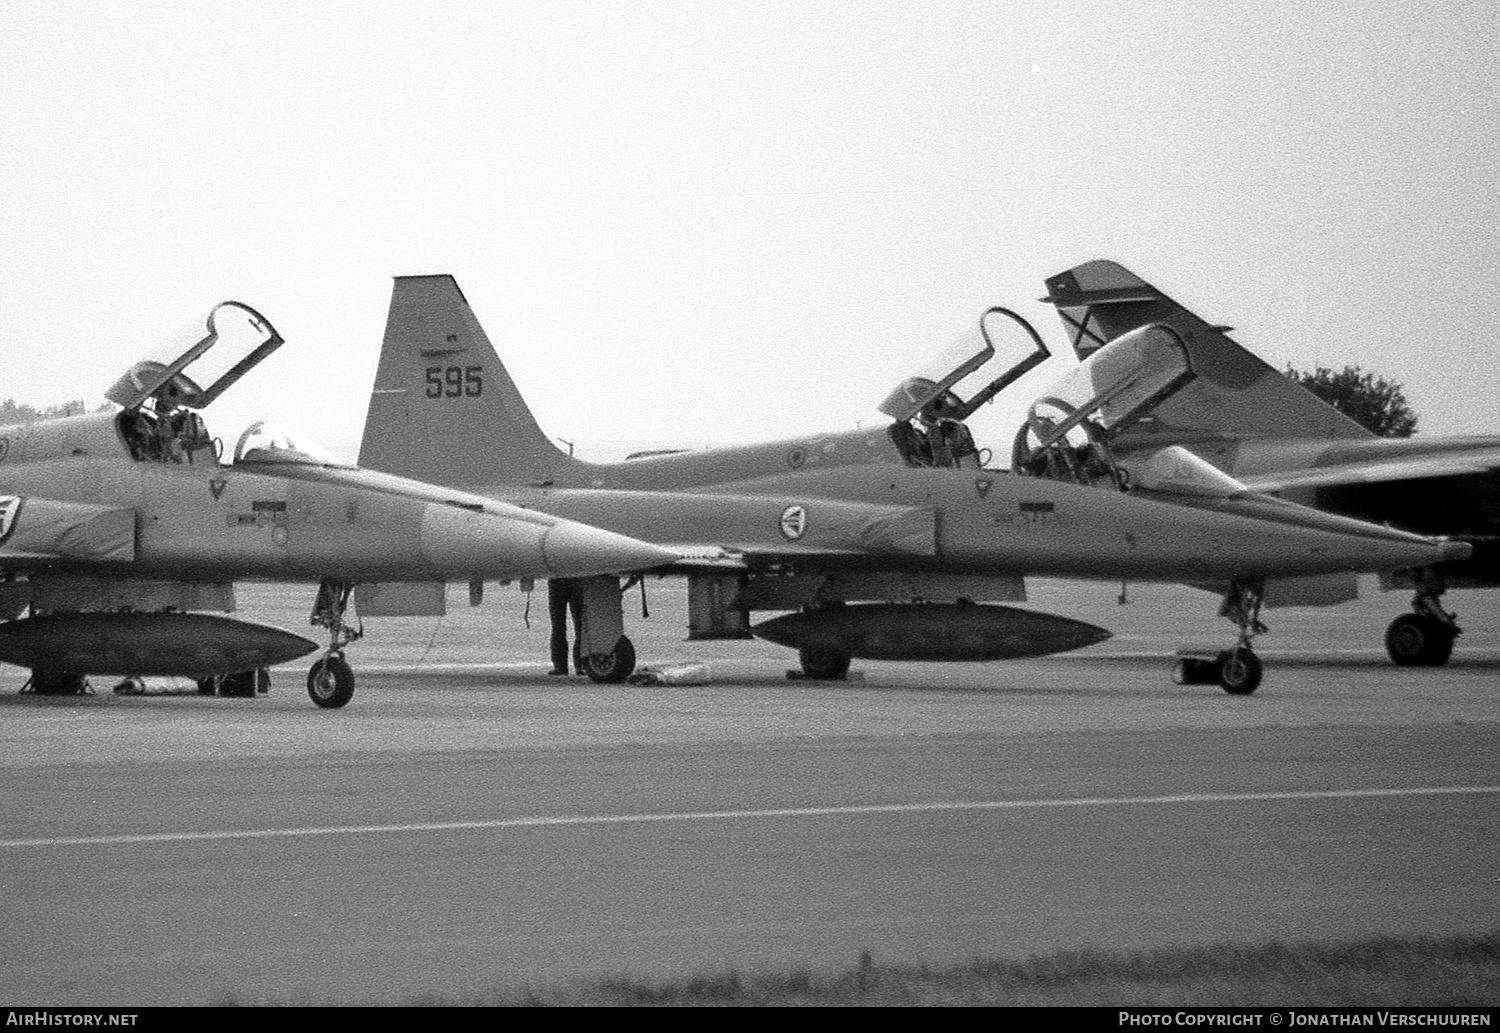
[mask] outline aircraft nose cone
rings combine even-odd
[[[1467,542],[1445,541],[1440,544],[1443,562],[1460,562],[1470,560],[1473,554],[1473,545]]]
[[[1466,560],[1472,555],[1472,548],[1468,543],[1429,538],[1388,530],[1384,539],[1366,541],[1362,547],[1355,545],[1366,565],[1354,569],[1376,570],[1426,566],[1434,563]]]
[[[421,557],[424,573],[433,576],[545,577],[550,575],[583,576],[644,569],[675,561],[679,555],[632,538],[569,521],[548,522],[531,515],[516,517],[435,504],[426,506],[421,527]]]
[[[542,538],[542,552],[549,573],[566,576],[582,576],[644,569],[672,562],[680,558],[677,554],[642,541],[591,526],[570,521],[562,521],[546,529]]]

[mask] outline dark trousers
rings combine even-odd
[[[572,615],[575,637],[581,633],[581,616],[582,594],[580,586],[572,579],[548,579],[548,598],[550,629],[550,651],[553,670],[567,672],[569,666],[568,615]]]

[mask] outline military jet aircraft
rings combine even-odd
[[[1422,565],[1468,554],[1468,549],[1257,497],[1183,450],[1153,468],[1150,497],[1139,492],[1101,492],[1075,481],[989,467],[962,420],[1048,354],[1036,331],[1010,310],[993,309],[918,376],[903,381],[882,405],[890,426],[698,452],[651,455],[615,464],[588,464],[563,453],[543,434],[451,276],[397,277],[360,454],[360,466],[464,487],[478,494],[603,526],[685,552],[714,552],[724,565],[720,570],[688,569],[690,637],[747,637],[752,633],[799,649],[803,671],[811,677],[841,677],[853,658],[941,660],[995,659],[1077,648],[1106,634],[1060,617],[981,603],[1024,601],[1025,574],[1224,583],[1238,639],[1211,665],[1227,692],[1250,693],[1260,682],[1261,666],[1249,643],[1258,630],[1262,578]],[[621,630],[618,584],[609,578],[585,604],[585,634],[595,680],[619,680],[635,658]],[[997,341],[1011,326],[1023,331],[1022,354],[1005,372],[965,402],[951,388],[994,356]],[[747,614],[760,611],[801,611],[751,628]],[[308,464],[300,476],[340,476]],[[601,635],[589,634],[590,613],[600,614]]]
[[[268,319],[246,305],[227,300],[211,308],[205,323],[134,366],[106,393],[120,410],[0,428],[0,631],[0,660],[31,668],[30,688],[39,693],[80,692],[86,674],[189,676],[228,695],[252,694],[265,683],[265,668],[317,649],[316,643],[284,631],[200,612],[234,610],[233,580],[312,581],[320,585],[311,623],[327,630],[330,642],[307,676],[308,693],[319,707],[341,707],[351,699],[355,680],[343,650],[362,633],[343,620],[354,583],[576,576],[649,568],[678,559],[676,554],[615,533],[447,489],[414,499],[410,491],[374,490],[354,484],[323,485],[276,476],[275,457],[290,448],[285,437],[258,423],[241,438],[232,463],[220,463],[221,444],[208,433],[200,412],[283,341]]]
[[[1414,589],[1410,612],[1392,620],[1385,637],[1387,651],[1396,664],[1433,666],[1447,662],[1460,630],[1455,616],[1440,604],[1446,587],[1500,587],[1500,435],[1381,439],[1230,339],[1228,327],[1209,324],[1118,263],[1097,259],[1046,279],[1047,301],[1056,306],[1078,356],[1085,359],[1140,327],[1158,323],[1173,329],[1182,342],[1195,379],[1112,437],[1110,446],[1121,461],[1171,445],[1183,446],[1255,491],[1276,493],[1323,510],[1428,535],[1443,535],[1472,544],[1473,555],[1383,577],[1382,586]],[[1291,602],[1335,604],[1358,594],[1352,575],[1322,579],[1285,596]]]

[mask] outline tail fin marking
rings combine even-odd
[[[359,454],[359,465],[370,469],[447,485],[534,484],[549,482],[572,461],[542,431],[480,325],[453,276],[396,276],[379,362]]]

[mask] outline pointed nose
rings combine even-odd
[[[1371,572],[1428,566],[1443,562],[1464,560],[1470,557],[1473,548],[1466,543],[1423,537],[1383,528],[1378,533],[1362,535],[1330,535],[1320,547],[1314,547],[1312,551],[1328,562],[1330,569],[1344,569]]]
[[[1439,546],[1442,553],[1442,561],[1447,562],[1462,562],[1471,559],[1473,555],[1473,545],[1467,542],[1451,541],[1440,541]]]
[[[425,575],[436,576],[509,578],[557,575],[582,576],[640,570],[676,561],[679,555],[641,541],[583,524],[539,518],[534,513],[519,517],[438,504],[426,505],[421,522],[421,555]]]
[[[669,563],[680,558],[677,554],[642,541],[595,527],[571,521],[560,521],[545,530],[542,540],[542,551],[548,572],[566,576],[579,576],[647,569]]]

